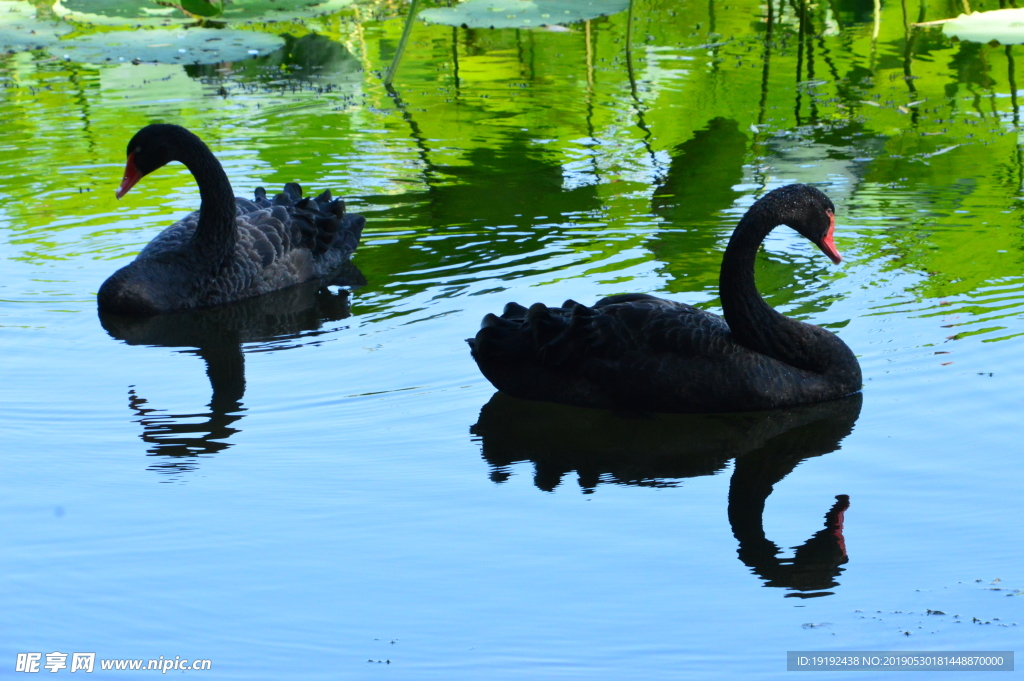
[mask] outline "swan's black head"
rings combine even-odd
[[[123,178],[115,197],[120,198],[130,190],[142,177],[175,160],[182,160],[182,152],[195,145],[205,148],[201,140],[183,127],[170,124],[153,124],[143,128],[135,134],[126,147],[127,160]]]
[[[795,184],[782,187],[772,191],[759,200],[769,204],[780,224],[784,224],[792,228],[819,247],[837,265],[842,259],[833,242],[833,234],[835,226],[835,207],[829,198],[815,187],[803,184]]]

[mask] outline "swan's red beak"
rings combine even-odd
[[[836,264],[840,263],[843,258],[836,248],[833,241],[833,237],[835,226],[835,218],[833,213],[828,212],[830,224],[827,234],[818,245],[821,250]]]
[[[128,155],[125,169],[122,181],[116,192],[116,198],[120,199],[144,176],[137,168],[134,161],[134,151]]]

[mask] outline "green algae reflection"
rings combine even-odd
[[[6,132],[0,155],[1,225],[16,260],[26,263],[102,261],[106,270],[132,254],[172,218],[198,205],[198,195],[186,176],[172,171],[149,179],[130,205],[115,203],[110,194],[123,162],[123,143],[134,130],[154,120],[182,123],[202,134],[222,157],[239,194],[296,180],[318,191],[328,187],[368,214],[369,228],[356,259],[368,278],[360,309],[385,313],[396,301],[492,291],[520,278],[538,286],[579,279],[580,300],[615,291],[664,290],[695,302],[713,304],[723,243],[744,209],[768,188],[791,181],[815,182],[829,193],[839,206],[837,244],[848,260],[834,269],[805,244],[782,233],[770,240],[758,265],[761,288],[772,303],[793,306],[789,312],[841,325],[827,310],[859,289],[878,289],[875,298],[900,300],[922,314],[938,313],[940,300],[963,310],[968,330],[996,340],[1020,333],[1024,247],[1020,212],[1024,168],[1018,104],[1018,46],[955,42],[937,29],[913,25],[956,15],[952,3],[718,3],[635,0],[631,10],[576,23],[566,32],[417,25],[391,94],[379,83],[402,32],[403,9],[381,4],[356,4],[329,15],[253,27],[282,36],[284,53],[199,67],[92,66],[24,51],[0,57],[0,114]],[[33,157],[33,174],[23,172],[25,155]],[[998,9],[992,0],[971,9]]]

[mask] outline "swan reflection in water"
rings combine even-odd
[[[310,282],[220,308],[141,318],[122,317],[100,313],[100,321],[111,336],[128,344],[182,348],[180,352],[197,355],[204,360],[212,389],[208,412],[188,414],[170,414],[163,410],[152,408],[133,386],[129,390],[129,407],[135,412],[142,427],[141,439],[148,445],[148,456],[162,457],[149,469],[170,474],[193,470],[198,467],[198,458],[214,454],[231,446],[227,439],[239,430],[235,425],[244,415],[243,398],[246,386],[244,353],[286,349],[316,342],[315,338],[332,330],[322,328],[325,322],[339,321],[350,316],[349,293],[345,288],[333,293],[321,280]],[[366,282],[353,264],[331,284],[356,285]]]
[[[511,464],[530,460],[535,466],[534,484],[541,490],[552,491],[568,472],[575,470],[584,493],[593,493],[600,482],[665,488],[675,486],[680,479],[715,474],[735,458],[728,498],[728,516],[734,536],[739,542],[738,557],[769,586],[789,589],[788,597],[810,598],[829,594],[848,559],[843,534],[843,516],[850,503],[847,495],[837,495],[835,504],[826,512],[824,528],[798,547],[793,558],[781,558],[782,550],[764,534],[763,519],[764,505],[774,486],[804,460],[833,452],[853,429],[863,403],[860,393],[835,401],[765,412],[706,415],[663,414],[631,418],[603,411],[515,399],[499,392],[484,406],[471,432],[481,439],[483,457],[491,464],[491,479],[500,484],[509,478]]]

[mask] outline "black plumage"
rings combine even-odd
[[[514,303],[508,305],[501,316],[487,315],[477,336],[468,343],[483,374],[501,391],[516,397],[590,407],[624,410],[701,413],[761,410],[836,399],[861,389],[861,374],[858,360],[844,342],[827,329],[787,318],[767,305],[754,284],[754,259],[759,245],[774,227],[786,223],[817,245],[837,263],[840,257],[833,244],[834,208],[828,197],[809,185],[792,185],[772,191],[754,204],[736,227],[724,256],[719,280],[724,318],[688,305],[641,294],[614,295],[588,307],[570,300],[553,309],[538,303],[528,309]]]
[[[254,200],[235,197],[227,176],[214,155],[199,138],[181,126],[158,124],[142,128],[128,143],[125,175],[118,193],[119,198],[143,176],[172,161],[180,161],[190,169],[200,188],[201,208],[163,230],[139,254],[135,260],[109,277],[98,291],[98,305],[101,312],[130,316],[145,316],[192,309],[215,307],[330,275],[339,269],[356,249],[366,220],[360,215],[346,213],[344,202],[326,191],[315,198],[303,197],[300,185],[288,182],[281,193],[269,200],[263,187],[256,190]]]

